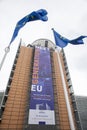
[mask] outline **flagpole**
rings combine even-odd
[[[10,53],[10,45],[9,43],[8,47],[5,48],[5,53],[0,64],[0,71],[3,65],[5,60],[8,53],[9,51]],[[20,39],[19,46],[21,45],[22,41],[22,39]]]
[[[5,48],[5,53],[0,64],[0,71],[2,67],[7,55],[10,50],[10,46],[9,46]]]
[[[71,130],[75,130],[74,119],[73,121],[72,110],[71,109],[69,100],[68,95],[67,89],[64,76],[63,70],[60,58],[59,53],[59,49],[57,47],[57,55],[59,63],[59,67],[60,69],[61,75],[63,86],[65,96],[66,102],[68,113],[70,124]]]

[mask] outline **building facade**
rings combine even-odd
[[[82,126],[82,130],[87,130],[87,96],[75,96],[77,105],[77,107],[80,117],[80,121]]]
[[[81,126],[78,113],[73,89],[69,72],[65,55],[63,49],[61,50],[58,49],[53,42],[47,39],[38,39],[31,44],[26,47],[20,45],[17,52],[11,72],[7,86],[6,91],[5,91],[1,105],[0,114],[0,129],[13,130],[66,130],[82,130]]]
[[[4,92],[2,91],[0,91],[0,106],[1,104],[2,99]]]

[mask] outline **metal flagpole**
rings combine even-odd
[[[10,50],[10,46],[9,46],[5,48],[5,53],[0,64],[0,71],[2,67],[4,62],[7,55]]]
[[[65,96],[67,108],[69,119],[71,130],[75,130],[74,120],[73,119],[72,112],[69,100],[67,89],[64,76],[63,70],[60,58],[59,54],[59,50],[58,47],[56,47],[57,49],[56,48],[58,60],[59,62],[59,66],[61,75],[63,86]],[[59,41],[57,41],[55,40],[55,43]],[[53,27],[52,30],[54,30]],[[54,35],[54,37],[55,37],[55,36]],[[56,45],[57,45],[58,44],[56,44]]]
[[[10,50],[10,45],[9,43],[8,47],[5,48],[5,53],[0,64],[0,71],[3,65],[7,55]],[[19,46],[22,42],[22,39],[20,39]]]
[[[59,64],[61,74],[62,80],[64,91],[66,102],[68,113],[70,124],[71,130],[75,130],[75,127],[73,118],[71,109],[69,100],[68,96],[68,92],[67,92],[65,80],[62,67],[61,62],[59,55],[59,50],[57,48],[57,53]]]

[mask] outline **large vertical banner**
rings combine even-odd
[[[54,103],[53,89],[52,82],[52,75],[51,68],[50,53],[49,48],[41,47],[36,47],[35,49],[34,62],[33,69],[32,80],[31,91],[30,100],[30,104],[29,115],[28,124],[36,124],[40,125],[38,124],[50,125],[54,125],[55,123],[54,105]]]

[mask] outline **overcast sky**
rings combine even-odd
[[[19,31],[18,35],[15,40],[11,45],[10,51],[7,56],[3,66],[0,72],[0,90],[5,90],[9,75],[10,75],[11,68],[13,64],[14,59],[20,39],[21,37],[24,45],[31,44],[36,40],[40,38],[46,38],[54,42],[54,37],[51,28],[53,28],[59,33],[63,36],[69,39],[73,39],[76,38],[81,35],[87,35],[87,0],[0,0],[0,63],[4,54],[4,50],[8,45],[11,39],[16,23],[22,18],[33,11],[34,11],[38,10],[42,8],[47,10],[48,12],[48,20],[49,21],[45,22],[40,21],[40,20],[28,23]],[[84,39],[84,45],[80,45],[76,46],[68,44],[68,46],[64,48],[70,73],[73,86],[75,95],[86,95],[87,97],[87,39]]]

